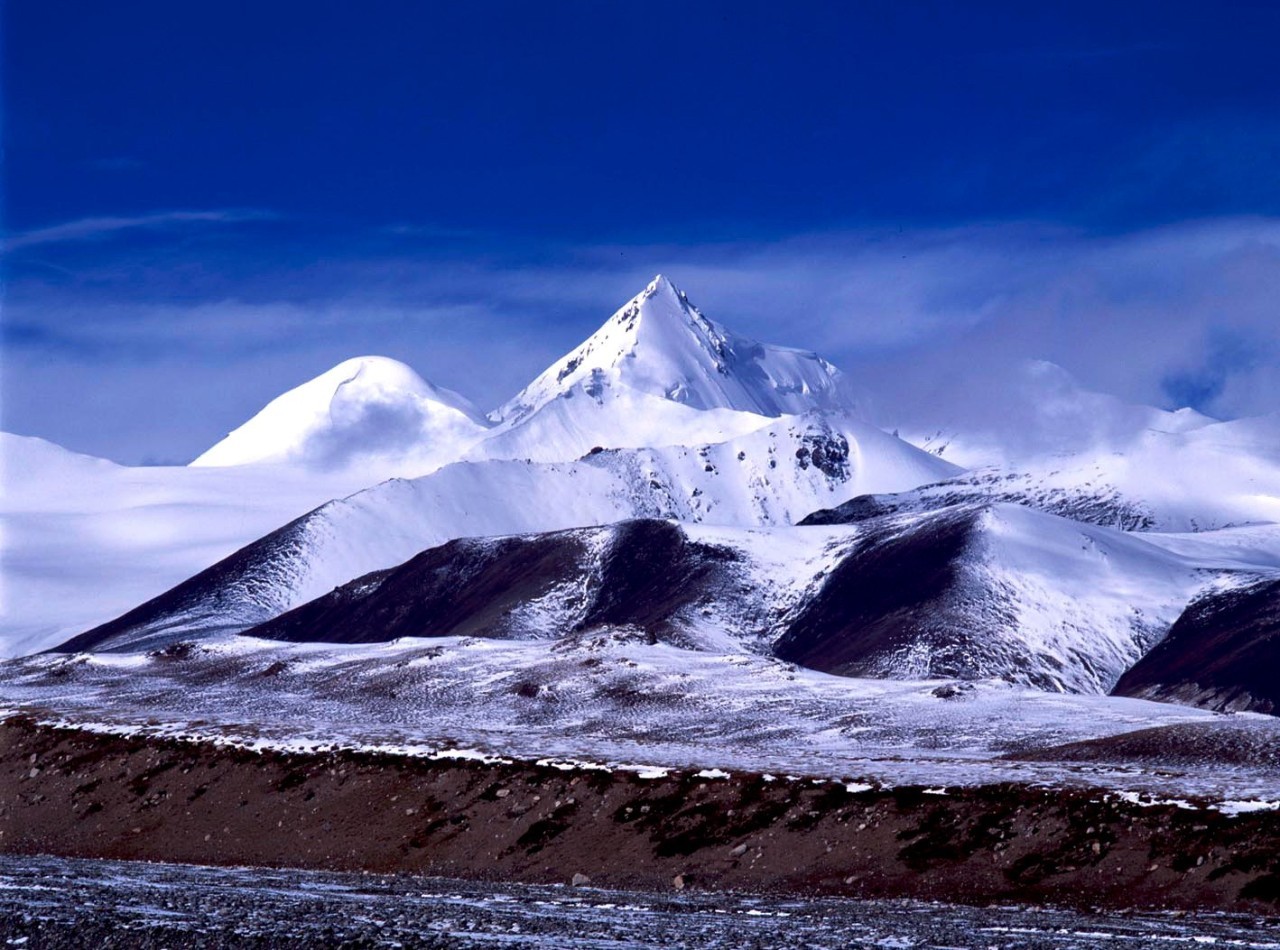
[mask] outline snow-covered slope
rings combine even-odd
[[[1012,505],[961,505],[926,514],[887,515],[851,526],[744,528],[647,519],[605,526],[494,538],[466,538],[433,547],[392,568],[371,572],[247,630],[251,636],[299,641],[363,642],[412,637],[475,636],[508,639],[558,639],[601,634],[712,652],[769,654],[810,668],[847,676],[905,679],[996,679],[1053,691],[1105,693],[1167,630],[1188,602],[1215,581],[1242,575],[1234,557],[1220,558],[1205,544],[1200,561],[1176,555],[1136,535],[1078,523]],[[160,613],[141,613],[67,643],[63,651],[156,647],[176,638],[216,636],[224,619],[249,605],[244,596],[309,565],[289,556],[311,542],[306,521],[237,557],[254,570],[210,575],[200,585],[170,594]],[[276,590],[295,590],[301,575],[296,573]]]
[[[458,458],[488,432],[481,416],[462,396],[429,384],[405,364],[383,357],[367,356],[348,360],[271,401],[261,411],[191,463],[195,466],[234,466],[259,463],[293,463],[314,469],[327,470],[360,467],[369,482],[393,475],[410,476],[422,474]]]
[[[823,590],[808,602],[777,644],[777,655],[805,666],[846,675],[913,679],[948,676],[970,679],[996,677],[1055,691],[1103,692],[1165,632],[1187,602],[1210,581],[1219,568],[1172,554],[1135,535],[1060,518],[1016,505],[955,505],[924,514],[888,514],[858,523],[862,544],[831,571]]]
[[[1203,531],[1235,525],[1280,522],[1280,413],[1271,416],[1202,425],[1185,431],[1146,430],[1124,449],[1047,461],[1026,471],[1024,480],[1040,489],[1063,491],[1106,491],[1149,513],[1145,528],[1166,531]]]
[[[474,636],[505,639],[559,639],[600,632],[714,652],[737,653],[754,646],[766,651],[773,629],[787,609],[849,543],[853,532],[837,529],[783,532],[729,528],[710,529],[642,518],[601,527],[500,538],[460,539],[428,550],[394,568],[367,575],[252,629],[249,636],[304,642],[377,642],[407,637]],[[790,555],[784,560],[776,555],[780,547]]]
[[[985,468],[899,496],[857,500],[840,512],[822,513],[814,523],[847,520],[888,511],[924,511],[964,501],[1008,501],[1088,522],[1118,526],[1128,530],[1174,532],[1205,531],[1241,525],[1280,523],[1280,413],[1264,417],[1198,425],[1178,432],[1144,428],[1122,447],[1087,451],[1028,462],[1022,469]]]
[[[108,460],[77,453],[44,439],[0,432],[0,498],[4,499],[4,510],[40,509],[42,502],[51,486],[67,481],[110,475],[118,472],[122,467]]]
[[[601,450],[569,464],[506,460],[458,463],[416,480],[395,480],[325,505],[106,626],[93,640],[121,646],[213,627],[246,627],[263,621],[369,571],[390,567],[429,547],[453,538],[546,531],[648,517],[737,526],[781,525],[794,522],[812,510],[863,493],[915,485],[954,474],[955,468],[862,422],[818,416],[784,417],[740,439],[712,445],[632,450]]]
[[[339,473],[308,473],[292,467],[255,466],[230,468],[128,467],[74,453],[39,439],[0,433],[0,658],[49,648],[76,632],[103,621],[163,591],[275,527],[332,498],[363,488],[361,481]]]
[[[1115,694],[1191,704],[1224,711],[1250,710],[1274,715],[1280,708],[1280,589],[1280,572],[1248,583],[1228,582],[1211,590],[1191,604],[1172,627],[1167,638],[1125,674],[1113,690]]]
[[[457,541],[428,551],[393,569],[365,576],[249,631],[252,636],[300,641],[383,641],[397,638],[466,635],[516,639],[572,637],[595,628],[713,652],[765,652],[814,669],[846,675],[904,679],[998,679],[1055,691],[1103,693],[1164,633],[1188,601],[1209,582],[1209,571],[1132,536],[1011,506],[961,506],[923,516],[891,516],[849,528],[777,528],[767,532],[646,521],[513,538]]]

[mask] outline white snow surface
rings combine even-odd
[[[47,649],[162,592],[252,540],[334,497],[363,487],[350,473],[309,473],[287,466],[250,466],[230,468],[128,467],[74,453],[41,439],[0,433],[0,658]]]
[[[1122,674],[1161,638],[1190,601],[1206,590],[1275,570],[1280,529],[1246,531],[1254,543],[1241,545],[1241,531],[1165,536],[1127,533],[1106,527],[1084,524],[1012,504],[997,504],[981,512],[973,551],[965,557],[967,601],[962,610],[979,637],[971,648],[977,675],[1061,692],[1106,694]],[[683,528],[691,539],[736,550],[744,567],[742,603],[774,604],[779,622],[844,556],[859,546],[864,530],[860,525],[755,530],[687,525]],[[917,648],[888,658],[875,675],[899,679],[926,679],[939,675],[924,637]],[[765,645],[734,634],[742,625],[733,617],[707,615],[701,641],[720,652],[759,650]],[[899,531],[921,524],[929,516],[898,516]]]
[[[222,467],[266,463],[293,463],[312,469],[328,470],[358,467],[366,481],[385,477],[422,474],[455,460],[487,433],[488,425],[464,397],[430,384],[405,364],[385,357],[367,356],[350,359],[269,402],[262,410],[192,462],[192,466]]]
[[[1008,482],[1004,487],[1030,496],[1094,494],[1146,515],[1148,529],[1177,532],[1212,530],[1228,526],[1280,522],[1280,413],[1222,423],[1187,408],[1172,412],[1128,404],[1112,396],[1083,390],[1064,370],[1050,363],[1038,361],[1026,364],[1010,385],[939,401],[938,416],[952,420],[939,427],[913,427],[905,437],[913,444],[972,470],[974,479]]]
[[[1201,425],[1180,432],[1146,428],[1124,447],[1049,458],[1025,465],[1011,483],[1035,492],[1091,492],[1130,503],[1148,513],[1148,528],[1168,532],[1191,532],[1280,522],[1280,413],[1267,416]]]
[[[772,417],[801,413],[813,409],[852,410],[852,395],[838,370],[814,353],[756,342],[740,337],[703,316],[668,279],[659,274],[644,290],[615,313],[596,334],[556,362],[493,415],[507,426],[518,424],[557,400],[610,401],[628,392],[653,396],[699,410],[726,409]]]
[[[1004,675],[1015,681],[1037,683],[1047,688],[1083,693],[1104,693],[1161,638],[1188,603],[1214,580],[1213,569],[1227,561],[1208,539],[1199,552],[1201,560],[1173,553],[1140,534],[1129,534],[1110,528],[1084,524],[1014,505],[1000,504],[982,514],[978,564],[972,568],[992,600],[991,635],[1009,657],[1007,667],[989,666],[987,675]],[[909,664],[893,672],[900,678],[912,674]]]

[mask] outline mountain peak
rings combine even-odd
[[[611,344],[623,346],[635,344],[631,337],[638,335],[642,324],[668,324],[673,329],[690,326],[710,327],[710,322],[692,305],[687,296],[664,275],[658,273],[642,291],[616,311],[613,315],[585,344],[609,336]],[[608,332],[612,324],[623,325],[628,336],[624,339]]]
[[[670,292],[680,295],[680,293],[671,281],[662,273],[657,273],[643,292],[647,295],[651,295],[660,292]]]
[[[498,420],[514,424],[557,400],[575,398],[579,393],[599,405],[626,393],[666,399],[698,410],[729,409],[773,417],[816,409],[853,409],[837,369],[813,353],[759,343],[735,334],[705,317],[667,277],[659,273],[644,289],[613,314],[593,335],[550,367],[496,414]]]
[[[429,458],[443,451],[448,456],[479,438],[486,426],[464,397],[426,381],[407,365],[388,357],[364,356],[347,360],[273,399],[259,412],[190,464],[199,467],[217,467],[258,463],[299,462],[310,467],[337,468],[356,462],[367,463],[378,458]]]
[[[668,278],[660,273],[655,276],[641,293],[634,300],[641,300],[662,297],[670,298],[685,307],[689,307],[688,299],[682,291]]]

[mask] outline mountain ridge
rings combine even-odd
[[[348,360],[280,395],[191,463],[195,467],[255,464],[287,464],[320,469],[366,467],[371,482],[388,477],[415,477],[460,459],[531,458],[540,461],[568,461],[597,446],[620,448],[720,441],[763,427],[771,419],[818,410],[862,416],[846,380],[832,364],[811,352],[749,340],[709,320],[664,275],[658,275],[578,346],[554,362],[506,403],[484,416],[462,396],[429,383],[407,365],[386,357],[366,356]]]

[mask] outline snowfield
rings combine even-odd
[[[423,473],[453,460],[486,435],[487,423],[462,395],[429,384],[402,362],[373,356],[351,359],[273,400],[257,414],[191,463],[195,467],[224,467],[266,463],[292,463],[319,470],[359,468],[363,478],[386,477],[406,471]]]
[[[282,466],[250,466],[220,469],[177,467],[127,467],[74,453],[39,439],[0,433],[0,658],[43,650],[158,594],[257,537],[331,499],[364,487],[360,479],[348,473],[313,473]]]

